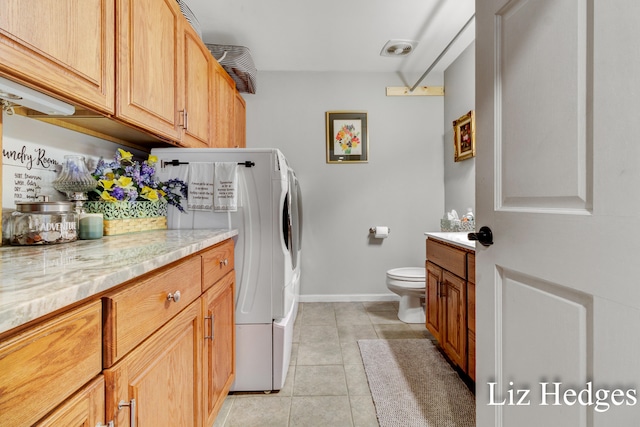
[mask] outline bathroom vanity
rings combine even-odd
[[[434,336],[449,359],[471,378],[475,382],[475,242],[467,240],[467,232],[427,232],[425,265],[426,271],[426,327]]]

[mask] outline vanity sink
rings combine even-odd
[[[443,241],[448,242],[471,249],[475,250],[475,242],[468,239],[468,232],[426,232],[425,235],[430,238],[438,239]]]

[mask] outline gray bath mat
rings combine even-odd
[[[431,342],[427,339],[398,339],[396,340],[359,340],[358,342],[380,426],[388,427],[475,427],[475,397]]]

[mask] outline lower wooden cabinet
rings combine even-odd
[[[105,417],[105,384],[103,375],[99,375],[92,381],[43,420],[34,425],[38,427],[58,427],[81,426],[91,427],[98,426],[106,426]]]
[[[468,282],[469,278],[475,281],[475,273],[471,276],[469,269],[475,270],[474,254],[464,250],[428,238],[427,243],[426,280],[426,327],[431,332],[450,360],[471,377],[475,381],[475,284]],[[469,257],[473,257],[473,265],[469,263]]]
[[[235,272],[230,272],[206,292],[202,298],[202,303],[204,322],[203,383],[204,405],[204,417],[206,426],[212,426],[235,378],[235,318],[234,314]]]
[[[467,312],[468,334],[468,376],[475,382],[476,364],[476,340],[475,336],[476,328],[476,295],[475,272],[475,254],[469,254],[467,258],[468,283],[467,288]]]
[[[467,311],[466,306],[467,301],[466,284],[465,280],[458,277],[445,270],[443,276],[441,291],[441,297],[445,307],[443,311],[444,323],[444,334],[442,345],[445,351],[453,361],[464,370],[467,371],[467,322],[466,315]]]
[[[102,368],[101,345],[101,305],[98,300],[42,322],[0,343],[0,427],[20,427],[32,425],[39,420],[99,374]]]
[[[466,296],[466,281],[428,261],[426,262],[427,273],[426,300],[427,309],[426,326],[440,344],[446,353],[454,363],[466,371],[467,367],[467,347]]]
[[[0,340],[0,427],[44,426],[82,426],[93,427],[168,426],[211,427],[235,378],[235,272],[233,268],[233,240],[227,239],[219,244],[152,272],[88,303],[59,314]]]
[[[107,419],[116,421],[116,426],[201,426],[201,376],[202,332],[201,309],[199,301],[195,301],[111,368],[104,371],[106,383],[106,407]]]
[[[440,293],[443,269],[432,262],[426,261],[426,294],[425,298],[426,310],[426,326],[438,342],[442,342],[443,334],[443,305],[440,297]]]

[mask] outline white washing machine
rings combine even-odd
[[[256,391],[279,390],[284,385],[291,354],[293,329],[298,307],[300,279],[300,253],[302,212],[300,187],[294,172],[289,166],[283,154],[278,149],[230,149],[154,148],[151,153],[158,157],[157,177],[162,181],[177,177],[188,183],[189,162],[238,162],[238,212],[214,212],[192,211],[181,213],[176,209],[169,209],[167,226],[171,229],[237,229],[239,234],[235,239],[236,299],[236,379],[231,391]]]

